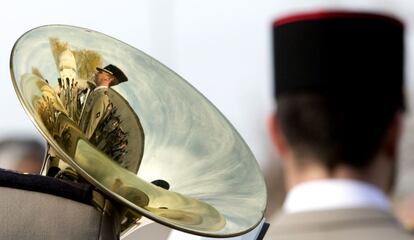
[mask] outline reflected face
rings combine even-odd
[[[101,71],[97,71],[95,74],[95,78],[94,80],[97,86],[109,85],[112,79],[112,76],[109,74],[105,72]]]

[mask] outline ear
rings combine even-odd
[[[283,159],[286,155],[288,152],[288,146],[284,136],[283,135],[281,131],[279,123],[277,117],[277,113],[274,113],[269,117],[268,122],[268,128],[273,145],[279,154],[279,156]]]
[[[383,145],[383,148],[386,155],[392,159],[396,159],[398,150],[399,142],[399,141],[401,137],[401,133],[403,121],[403,117],[401,112],[397,112],[399,113],[396,113],[389,126],[385,134]]]

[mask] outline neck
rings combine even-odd
[[[102,82],[99,86],[100,87],[107,87],[108,88],[110,84],[110,82],[107,82],[106,81]]]
[[[287,189],[290,190],[294,187],[300,184],[316,180],[331,179],[345,179],[362,181],[373,185],[379,188],[385,192],[389,192],[392,186],[393,172],[394,172],[393,167],[390,163],[389,159],[382,157],[377,157],[370,166],[363,169],[357,169],[344,165],[337,166],[333,171],[329,171],[325,166],[321,165],[319,161],[312,159],[301,159],[300,161],[294,160],[284,162]]]

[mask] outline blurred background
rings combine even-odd
[[[87,1],[82,0],[60,1],[45,0],[31,1],[16,0],[3,3],[0,9],[0,89],[0,167],[27,172],[38,172],[40,160],[44,151],[45,143],[25,113],[14,92],[9,71],[9,56],[14,43],[24,32],[41,25],[54,24],[68,24],[92,29],[105,33],[125,42],[149,54],[174,70],[194,86],[217,106],[241,134],[255,155],[262,169],[267,181],[269,192],[269,202],[267,215],[269,219],[283,199],[283,184],[277,156],[271,145],[267,129],[267,120],[273,109],[273,85],[271,31],[272,21],[276,18],[293,12],[324,9],[347,10],[361,10],[387,13],[401,18],[406,24],[406,78],[408,109],[406,127],[401,147],[400,173],[395,194],[396,209],[400,216],[408,227],[414,227],[414,188],[412,184],[414,177],[414,120],[412,116],[411,101],[414,88],[414,73],[411,67],[414,55],[413,43],[414,11],[414,2],[409,0],[263,0],[259,1],[237,0],[211,0],[207,1],[195,0],[143,0]]]

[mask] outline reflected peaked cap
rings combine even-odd
[[[124,73],[117,67],[114,65],[110,64],[102,68],[97,67],[96,69],[99,71],[107,72],[108,73],[115,77],[117,81],[116,84],[128,81],[128,79]]]
[[[403,92],[403,56],[404,46],[403,42],[404,28],[400,21],[392,17],[370,13],[343,12],[327,11],[292,15],[273,21],[273,47],[275,79],[275,91],[276,99],[282,95],[303,92],[318,93],[333,99],[348,98],[358,102],[365,101],[369,98],[378,100],[378,97],[387,99],[388,103],[404,107]]]

